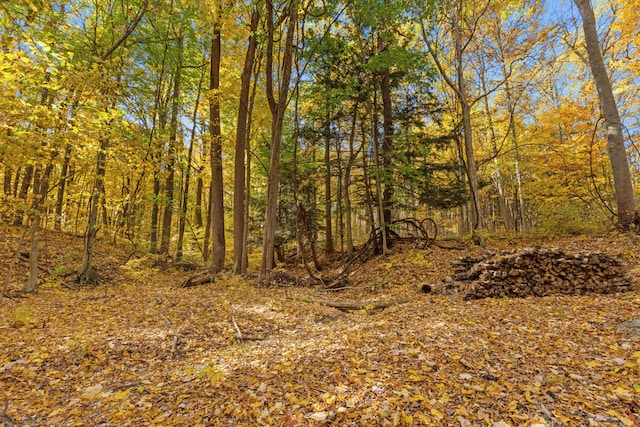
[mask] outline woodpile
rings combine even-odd
[[[492,254],[478,257],[465,257],[453,262],[454,275],[444,279],[442,285],[434,287],[434,292],[451,293],[458,293],[466,299],[476,299],[488,297],[510,297],[543,296],[554,294],[581,295],[585,294],[622,292],[628,290],[632,285],[621,262],[616,258],[600,252],[583,251],[571,254],[555,248],[532,248],[520,252],[501,255]]]

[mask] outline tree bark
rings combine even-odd
[[[277,200],[279,185],[279,177],[282,133],[286,108],[288,102],[289,86],[292,70],[294,32],[297,26],[297,0],[291,0],[285,13],[288,17],[288,24],[282,58],[278,95],[277,101],[274,94],[274,45],[277,37],[274,33],[274,11],[273,2],[266,1],[267,44],[266,67],[266,85],[267,97],[272,115],[271,146],[267,192],[262,258],[258,281],[268,284],[270,280],[270,275],[273,265],[275,246],[275,235],[277,220]]]
[[[194,225],[198,228],[202,228],[204,224],[203,220],[202,209],[202,199],[203,195],[204,183],[201,175],[199,175],[197,179],[196,186],[196,201],[194,219]],[[202,171],[198,171],[199,174]]]
[[[170,246],[172,223],[175,199],[175,162],[178,149],[177,144],[177,135],[179,116],[181,82],[184,36],[180,34],[177,41],[177,61],[172,98],[171,120],[170,125],[167,157],[168,161],[167,167],[169,172],[165,182],[165,206],[163,218],[161,243],[160,252],[168,255]]]
[[[211,53],[210,84],[211,93],[210,98],[210,126],[211,144],[210,163],[212,176],[211,181],[211,207],[212,255],[210,269],[213,274],[223,270],[226,249],[225,245],[224,222],[224,198],[222,164],[222,148],[220,114],[220,74],[221,52],[221,10],[218,10],[217,20],[214,24],[214,33],[212,38]]]
[[[324,156],[325,172],[325,242],[325,254],[330,255],[335,252],[333,240],[332,219],[332,201],[331,178],[331,127],[330,107],[326,105],[327,111],[327,117],[325,117],[325,136]]]
[[[19,198],[26,204],[27,200],[27,196],[34,176],[34,167],[32,164],[28,164],[25,170],[18,195]],[[25,214],[22,208],[18,207],[16,210],[13,224],[16,226],[19,226],[23,224],[24,216]],[[18,181],[18,175],[16,175],[16,184]]]
[[[245,199],[246,187],[245,176],[246,170],[245,161],[247,148],[248,130],[248,123],[251,119],[249,112],[249,98],[251,86],[251,79],[257,44],[257,39],[256,35],[259,22],[259,11],[254,10],[251,17],[250,34],[241,79],[241,87],[239,99],[239,107],[237,125],[235,150],[234,175],[233,220],[234,245],[233,250],[234,274],[246,274],[246,252],[244,236],[245,232]]]
[[[194,110],[192,117],[192,125],[189,146],[187,156],[187,162],[184,173],[184,182],[179,219],[178,239],[175,260],[180,261],[183,254],[183,243],[186,224],[191,174],[195,136],[197,125],[198,108],[199,106],[203,81],[205,73],[203,72],[199,80]]]
[[[97,219],[100,202],[100,195],[103,194],[105,172],[106,168],[106,151],[108,144],[106,140],[102,140],[96,158],[96,173],[92,189],[92,195],[90,201],[90,211],[85,238],[82,264],[78,276],[78,281],[84,284],[97,282],[97,275],[92,266],[92,259],[94,244],[98,229]]]
[[[63,223],[63,215],[64,199],[66,188],[66,183],[67,179],[70,160],[71,150],[72,148],[70,144],[65,145],[65,149],[61,171],[60,184],[58,188],[55,209],[55,213],[54,228],[61,231]]]
[[[382,202],[383,218],[385,225],[385,231],[392,219],[392,199],[394,192],[391,173],[393,146],[393,117],[390,80],[390,71],[388,67],[381,71],[380,79],[380,83],[383,111],[383,132],[384,132],[381,152],[382,158],[382,164],[383,198]],[[380,53],[386,49],[386,45],[380,36],[378,36],[378,49]]]
[[[608,150],[613,172],[619,226],[624,229],[628,229],[633,220],[635,208],[634,196],[628,161],[622,131],[622,126],[611,84],[601,51],[597,32],[595,16],[589,0],[574,0],[582,18],[589,63],[597,90],[607,132]]]

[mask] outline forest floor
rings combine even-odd
[[[60,233],[47,233],[42,244],[43,282],[37,293],[22,296],[17,293],[26,279],[26,258],[13,258],[21,230],[5,227],[0,230],[0,275],[5,295],[0,297],[0,424],[7,426],[243,426],[394,426],[638,426],[640,410],[640,339],[616,328],[620,323],[640,317],[640,292],[636,290],[622,294],[537,297],[465,301],[455,296],[421,294],[421,284],[437,282],[451,273],[451,260],[481,251],[467,244],[463,249],[397,247],[392,256],[374,258],[349,276],[349,288],[338,292],[299,286],[260,288],[247,279],[223,277],[213,284],[181,289],[180,285],[192,272],[154,266],[149,257],[127,261],[127,248],[99,242],[95,252],[96,267],[105,280],[100,286],[62,286],[68,272],[79,267],[83,239]],[[606,237],[577,237],[551,240],[488,240],[488,248],[501,249],[541,245],[573,250],[597,250],[620,255],[635,283],[640,283],[640,235],[621,235]],[[354,301],[408,301],[382,310],[344,311],[287,297],[309,300]]]

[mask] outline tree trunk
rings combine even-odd
[[[65,148],[62,167],[61,168],[60,183],[58,187],[55,209],[55,217],[54,226],[56,230],[61,230],[64,223],[63,215],[64,199],[65,193],[70,160],[71,150],[72,149],[71,145],[67,144]]]
[[[26,204],[27,200],[27,196],[34,176],[34,167],[32,164],[28,164],[25,170],[18,195],[22,202]],[[19,226],[23,224],[24,216],[24,210],[18,207],[15,212],[14,225]],[[16,175],[16,183],[18,182],[18,178]]]
[[[251,170],[252,164],[251,141],[251,120],[247,120],[246,158],[246,175],[245,180],[246,186],[245,193],[244,210],[243,241],[242,248],[243,252],[241,258],[242,262],[241,267],[241,271],[246,272],[248,265],[248,239],[249,231],[250,209],[251,183]],[[260,73],[260,64],[262,56],[262,51],[258,51],[257,63],[254,69],[253,87],[251,93],[249,104],[248,118],[252,117],[252,114],[255,103],[255,97],[257,93],[258,81]]]
[[[589,0],[574,0],[582,17],[589,62],[597,90],[607,132],[608,150],[613,172],[617,209],[618,221],[621,228],[628,229],[633,220],[635,208],[634,195],[625,146],[622,131],[622,127],[613,91],[600,48],[594,13]]]
[[[381,152],[382,160],[382,167],[383,197],[382,202],[383,218],[385,225],[385,229],[391,223],[392,217],[392,199],[394,191],[391,174],[393,143],[393,117],[390,82],[390,72],[389,68],[385,68],[381,73],[380,85],[383,108],[383,140]],[[378,35],[378,48],[379,52],[385,51],[386,47],[382,38]]]
[[[261,267],[258,281],[268,284],[270,280],[270,275],[273,265],[275,245],[275,235],[277,220],[277,200],[279,185],[279,176],[282,133],[286,108],[288,102],[289,86],[292,70],[294,33],[297,26],[297,0],[290,0],[289,6],[286,13],[289,19],[282,56],[281,72],[277,74],[280,78],[278,100],[275,99],[274,90],[274,45],[276,38],[274,31],[274,11],[272,2],[266,2],[267,44],[266,67],[266,85],[267,97],[272,115],[271,146],[268,181]]]
[[[3,188],[5,196],[10,196],[11,194],[12,184],[11,186],[12,178],[12,169],[9,165],[5,165],[5,169],[3,179],[4,177],[3,184]]]
[[[350,183],[351,169],[355,161],[356,155],[354,148],[355,135],[356,129],[358,104],[355,103],[349,139],[349,155],[345,170],[343,190],[344,201],[345,219],[346,245],[347,259],[349,260],[353,258],[354,252],[352,222],[352,213],[350,191]]]
[[[489,137],[493,151],[493,169],[491,174],[492,180],[497,192],[497,198],[499,211],[502,218],[503,224],[506,230],[513,230],[514,228],[505,193],[502,174],[499,167],[498,160],[499,153],[495,128],[493,122],[493,118],[489,102],[489,97],[485,96],[484,101],[485,118],[487,122]],[[484,60],[482,60],[480,77],[483,92],[488,93],[486,82],[486,73]],[[511,126],[514,126],[513,119],[513,115],[511,115]]]
[[[202,199],[204,187],[204,183],[202,177],[200,173],[202,171],[198,171],[199,174],[197,179],[196,196],[196,201],[194,219],[194,225],[198,228],[202,228],[204,224],[203,220],[202,209],[203,204],[202,203]]]
[[[37,288],[39,271],[38,270],[39,258],[38,235],[40,228],[40,215],[36,207],[30,217],[31,221],[30,240],[29,263],[29,274],[27,282],[23,288],[23,292],[26,293],[34,292]]]
[[[461,10],[462,6],[460,1],[456,14],[453,20],[456,66],[457,84],[457,88],[461,109],[466,170],[470,190],[472,213],[471,218],[472,224],[472,230],[476,230],[481,225],[481,216],[479,206],[479,186],[474,152],[471,119],[471,106],[468,98],[464,75],[462,36],[460,29]]]
[[[177,136],[179,113],[180,99],[183,50],[183,43],[184,39],[182,33],[178,38],[177,55],[178,55],[173,88],[171,116],[168,145],[168,160],[167,167],[169,173],[165,182],[165,206],[163,218],[161,243],[160,252],[168,255],[170,246],[175,193],[175,162],[178,150],[177,143]]]
[[[153,192],[152,205],[151,218],[150,241],[150,245],[149,249],[150,253],[154,254],[158,252],[158,235],[159,213],[160,180],[157,171],[154,171],[153,180]]]
[[[92,257],[94,245],[98,229],[97,219],[100,202],[100,196],[104,191],[104,181],[106,165],[106,151],[108,144],[107,140],[102,140],[96,158],[96,173],[92,189],[92,195],[90,201],[90,212],[85,237],[82,264],[78,276],[78,281],[84,284],[97,282],[98,277],[92,266]]]
[[[251,86],[251,78],[257,44],[256,34],[259,22],[259,11],[254,10],[251,17],[250,34],[241,79],[241,90],[240,90],[235,149],[234,176],[233,219],[234,244],[233,249],[234,274],[246,274],[246,253],[244,236],[245,232],[245,196],[246,188],[245,175],[246,171],[245,162],[247,147],[248,131],[248,122],[252,119],[249,115],[249,98]]]
[[[204,71],[199,80],[196,98],[192,120],[192,125],[189,145],[187,157],[187,162],[184,173],[184,182],[179,219],[179,231],[175,260],[180,261],[183,254],[183,244],[186,222],[191,174],[193,153],[194,144],[197,125],[198,108],[200,102],[201,92],[204,76]]]
[[[330,156],[331,148],[331,123],[330,112],[325,119],[325,140],[324,153],[325,175],[325,254],[330,255],[334,253],[335,249],[334,250],[332,223],[332,209],[331,174],[331,160]],[[329,107],[326,108],[329,112]]]
[[[210,269],[212,273],[220,272],[224,266],[225,253],[224,214],[224,202],[222,160],[222,146],[220,116],[220,73],[221,51],[221,10],[218,10],[218,16],[214,26],[214,34],[212,38],[210,78],[210,88],[212,93],[210,97],[210,124],[211,144],[210,163],[212,176],[211,181],[211,194],[212,254]]]

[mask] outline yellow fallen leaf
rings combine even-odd
[[[430,411],[431,415],[438,419],[439,420],[443,418],[444,418],[445,415],[441,412],[438,410],[434,408],[433,407]]]
[[[321,412],[317,412],[310,415],[309,418],[314,420],[317,421],[321,422],[326,420],[328,416],[327,412],[323,412],[325,411]]]
[[[115,393],[111,398],[113,400],[125,400],[130,392],[130,389],[124,389],[126,390],[121,390]]]
[[[103,388],[101,384],[96,384],[96,385],[85,388],[81,395],[80,393],[80,398],[84,400],[92,400],[96,398],[102,391]]]

